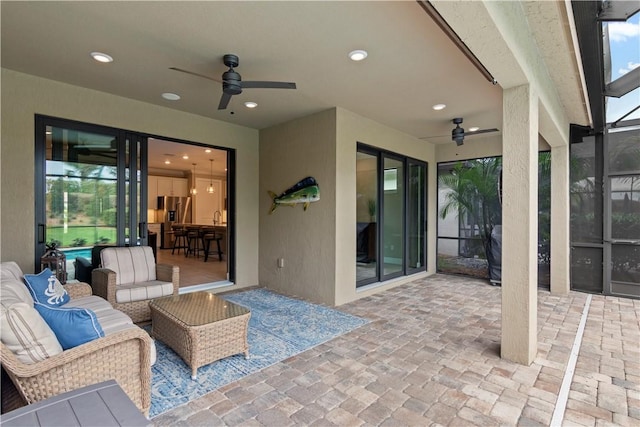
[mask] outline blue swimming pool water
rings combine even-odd
[[[75,260],[76,257],[83,257],[89,259],[91,259],[91,248],[67,248],[63,249],[60,249],[65,253],[67,260]]]

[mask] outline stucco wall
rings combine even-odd
[[[356,290],[355,286],[356,278],[356,197],[356,152],[358,141],[378,148],[387,150],[428,162],[428,193],[427,234],[428,238],[427,257],[428,274],[435,274],[436,264],[436,197],[436,175],[435,148],[433,144],[418,139],[341,108],[337,108],[336,173],[336,204],[335,219],[336,223],[335,254],[336,297],[335,304],[339,305],[406,282],[407,278],[397,279],[378,287]]]
[[[260,131],[260,257],[259,268],[261,285],[291,295],[299,296],[313,301],[330,305],[334,304],[336,279],[334,267],[335,263],[336,171],[336,109],[332,109],[269,128]],[[321,200],[311,203],[305,212],[301,204],[293,207],[279,207],[269,215],[272,200],[267,191],[279,194],[307,176],[314,177],[319,184]],[[278,267],[278,261],[281,257],[284,261],[284,267]]]
[[[237,270],[236,283],[240,286],[256,285],[258,281],[258,249],[256,243],[258,236],[258,131],[244,127],[104,93],[8,70],[2,69],[1,81],[2,85],[1,102],[2,111],[1,182],[1,223],[0,260],[15,260],[25,272],[34,272],[35,209],[34,188],[34,114],[40,114],[148,133],[156,135],[237,149]]]
[[[340,108],[336,108],[260,131],[260,285],[330,305],[339,305],[398,285],[412,279],[401,278],[379,286],[356,291],[356,157],[357,143],[361,142],[428,162],[428,274],[435,273],[436,214],[435,147],[430,144]],[[267,214],[272,202],[266,191],[280,193],[306,176],[314,176],[321,187],[321,199],[304,212],[301,206],[278,208],[272,215]],[[284,258],[284,268],[278,268],[278,258]]]

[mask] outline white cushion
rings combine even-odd
[[[110,334],[117,330],[119,330],[120,326],[127,325],[133,325],[131,318],[124,313],[115,309],[111,309],[113,310],[103,311],[96,314],[96,315],[101,326],[106,335]]]
[[[116,303],[124,303],[147,300],[161,297],[171,295],[173,294],[173,284],[170,282],[166,282],[154,280],[146,282],[126,285],[121,285],[116,288]]]
[[[22,280],[23,276],[23,272],[16,262],[10,261],[6,262],[2,262],[0,265],[0,269],[1,279],[15,279]]]
[[[4,277],[4,273],[2,279],[0,279],[0,295],[2,299],[2,303],[8,307],[12,304],[18,302],[22,302],[32,306],[34,305],[34,301],[27,287],[21,279],[10,276]]]
[[[70,299],[72,300],[64,306],[73,307],[86,308],[91,310],[96,313],[99,318],[99,312],[113,310],[112,305],[103,298],[93,295]]]
[[[105,248],[100,253],[103,268],[110,269],[116,273],[116,285],[125,285],[156,280],[156,266],[152,248],[148,246],[135,246],[133,247],[123,247]]]
[[[1,340],[17,357],[21,362],[29,364],[44,360],[63,351],[54,333],[31,304],[19,302],[7,306],[3,301],[0,310]]]

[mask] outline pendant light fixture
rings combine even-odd
[[[190,192],[192,195],[196,195],[197,194],[196,183],[196,163],[193,163],[193,173],[192,182],[193,184],[191,189]]]
[[[211,194],[213,194],[215,191],[215,187],[214,189],[212,181],[213,177],[213,170],[212,172],[213,159],[209,159],[210,161],[210,184],[206,191]]]

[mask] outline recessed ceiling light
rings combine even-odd
[[[170,164],[171,163],[170,160],[165,160],[164,163],[166,164]]]
[[[211,153],[212,150],[210,149],[205,149],[205,153]]]
[[[181,98],[178,94],[172,93],[168,93],[168,92],[166,93],[162,93],[162,97],[165,99],[172,101],[175,101],[180,99]]]
[[[93,59],[99,62],[106,63],[113,62],[113,58],[111,56],[104,53],[98,52],[91,52],[91,57],[92,55]]]
[[[446,104],[436,104],[432,106],[433,109],[437,111],[442,110],[445,108],[446,108]]]
[[[351,60],[356,61],[360,61],[365,59],[368,55],[368,53],[364,50],[355,50],[351,52],[348,55]]]
[[[183,155],[182,158],[186,160],[190,159],[189,158],[189,156],[187,155]]]
[[[478,128],[480,127],[470,127],[469,130],[470,132],[474,132],[480,129]]]
[[[252,109],[256,107],[257,107],[258,104],[256,102],[250,101],[248,101],[243,104],[248,108]]]

